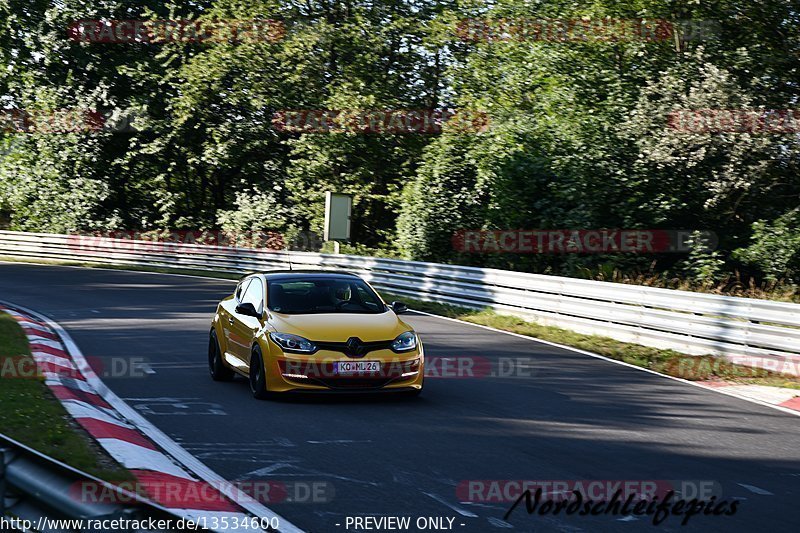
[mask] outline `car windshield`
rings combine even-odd
[[[340,278],[328,279],[310,277],[306,279],[296,278],[284,280],[268,280],[268,308],[275,312],[288,314],[339,313],[374,314],[382,313],[388,310],[378,296],[366,283],[359,279],[344,279]]]

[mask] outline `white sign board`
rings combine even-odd
[[[352,208],[352,196],[345,194],[326,192],[326,200],[324,230],[324,240],[329,241],[345,241],[350,239],[350,220]]]

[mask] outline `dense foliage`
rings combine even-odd
[[[792,1],[595,0],[578,3],[556,0],[247,0],[151,1],[93,0],[0,0],[0,110],[88,109],[137,117],[132,127],[65,133],[20,132],[0,127],[0,224],[12,229],[51,231],[190,229],[262,230],[322,232],[325,190],[354,194],[353,250],[422,259],[594,277],[603,271],[670,273],[704,282],[738,272],[761,279],[800,282],[800,138],[797,134],[681,131],[667,127],[672,111],[684,109],[797,109],[800,92],[800,8]],[[708,230],[719,236],[719,251],[648,255],[463,254],[453,249],[452,234],[461,229],[522,229],[654,228]],[[285,27],[279,38],[256,42],[99,43],[70,40],[66,28],[80,19],[279,20]],[[442,134],[376,133],[300,133],[278,129],[272,121],[277,111],[300,110],[387,110],[460,109],[488,113],[490,123],[484,132],[444,128]],[[600,20],[606,18],[714,22],[703,38],[690,38],[684,25],[671,25],[656,39],[538,39],[527,36],[464,39],[459,20]]]

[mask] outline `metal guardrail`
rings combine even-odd
[[[5,517],[8,524],[30,521],[37,532],[46,533],[64,533],[74,531],[70,529],[52,529],[54,520],[81,520],[88,521],[123,519],[142,522],[152,518],[153,523],[170,520],[174,524],[179,518],[159,506],[148,501],[137,495],[107,483],[46,456],[0,433],[0,517]],[[82,484],[89,484],[93,487],[102,487],[106,495],[119,495],[117,499],[126,504],[89,501],[82,501],[80,496]],[[50,519],[50,527],[45,526],[44,518]],[[84,528],[80,533],[86,533],[93,530]]]
[[[784,357],[800,361],[800,304],[751,299],[481,268],[357,256],[277,251],[65,235],[0,231],[0,256],[118,265],[135,265],[174,269],[187,269],[241,274],[254,271],[285,268],[342,269],[357,273],[381,290],[422,300],[476,308],[490,308],[538,322],[584,333],[602,335],[625,341],[697,355],[710,354],[729,356]]]

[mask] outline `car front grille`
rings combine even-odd
[[[375,341],[365,342],[357,339],[355,343],[352,339],[346,342],[321,342],[313,341],[318,350],[336,351],[342,353],[351,358],[361,358],[371,352],[380,350],[391,349],[392,341]]]

